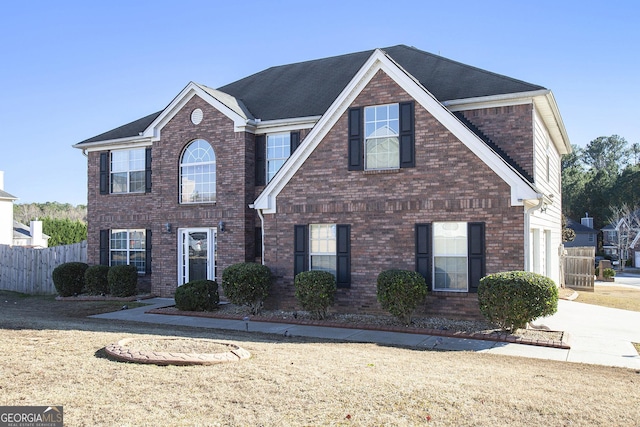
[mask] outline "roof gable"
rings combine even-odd
[[[382,70],[464,144],[511,187],[511,205],[522,205],[524,200],[538,199],[538,195],[532,186],[505,161],[438,101],[434,96],[406,71],[381,50],[376,50],[369,58],[342,92],[336,99],[302,143],[267,186],[253,204],[256,209],[260,209],[267,213],[275,213],[277,196],[312,152],[316,148],[358,95],[378,71]]]
[[[244,101],[256,118],[263,120],[271,120],[294,117],[303,117],[323,114],[352,79],[375,50],[371,50],[344,55],[273,67],[218,88],[222,91]],[[403,45],[380,49],[415,78],[441,102],[451,100],[535,91],[545,89],[541,86],[532,84],[464,64]]]

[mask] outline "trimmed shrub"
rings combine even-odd
[[[525,328],[528,323],[540,317],[552,315],[557,311],[558,291],[556,284],[550,279],[537,273],[518,271],[491,274],[481,279],[478,289],[478,299],[481,313],[491,322],[496,324],[501,328],[512,332],[520,328]]]
[[[73,296],[82,293],[85,285],[85,273],[89,266],[85,263],[79,262],[70,262],[59,265],[52,271],[52,278],[55,287],[59,295],[63,297]]]
[[[179,310],[186,311],[209,311],[215,309],[219,302],[218,284],[214,281],[204,279],[202,280],[195,280],[178,287],[175,293],[175,298],[176,306]]]
[[[333,304],[335,300],[336,286],[335,276],[331,273],[326,271],[305,271],[296,275],[294,280],[295,290],[295,296],[298,301],[305,310],[310,312],[315,319],[325,319],[327,312],[327,308]]]
[[[603,271],[603,277],[609,279],[607,278],[611,278],[615,277],[616,273],[614,269],[612,268],[605,268]]]
[[[427,285],[423,276],[416,272],[403,270],[392,269],[384,271],[378,275],[377,282],[377,298],[383,308],[402,321],[406,325],[411,324],[411,316],[418,305],[424,301],[427,295],[428,291]]]
[[[250,307],[251,314],[257,314],[261,311],[264,301],[268,295],[272,279],[270,268],[260,264],[245,262],[231,265],[224,270],[222,276],[222,287],[225,295],[231,303],[238,305],[246,305]]]
[[[85,291],[91,295],[101,295],[110,293],[108,278],[108,274],[110,267],[105,265],[92,265],[94,266],[89,266],[85,273]]]
[[[116,266],[111,266],[108,272],[108,279],[110,294],[115,297],[126,297],[135,295],[137,290],[137,285],[138,275],[137,268],[133,265],[114,265]]]

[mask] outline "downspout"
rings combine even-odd
[[[524,267],[524,271],[530,271],[531,266],[531,262],[530,235],[530,216],[534,211],[539,210],[543,207],[544,199],[542,194],[538,193],[537,196],[538,203],[534,206],[529,208],[525,210],[524,227],[524,253],[525,255],[524,260],[525,262]]]

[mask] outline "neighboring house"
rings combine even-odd
[[[223,269],[236,262],[253,261],[265,263],[276,276],[269,305],[287,309],[296,306],[293,282],[296,273],[313,268],[332,271],[337,279],[336,307],[346,311],[377,311],[376,278],[381,271],[397,267],[422,273],[433,291],[427,310],[452,315],[477,315],[477,281],[488,273],[510,270],[537,271],[559,282],[559,248],[561,241],[560,157],[571,149],[553,94],[546,88],[469,66],[403,45],[270,68],[217,89],[190,82],[163,110],[74,145],[88,155],[88,256],[90,264],[135,264],[139,269],[140,283],[159,296],[171,296],[179,285],[200,277],[220,280]]]
[[[42,232],[42,221],[31,221],[29,226],[26,225],[14,220],[13,223],[13,245],[18,246],[24,246],[36,248],[44,248],[48,247],[48,241],[50,237]]]
[[[636,267],[640,266],[640,209],[631,213],[626,217],[619,219],[617,223],[608,224],[602,229],[603,235],[603,249],[605,256],[608,256],[615,260],[631,260],[632,265]]]
[[[598,230],[593,229],[593,228],[587,224],[593,224],[593,222],[585,221],[586,220],[591,220],[594,218],[582,218],[581,223],[579,223],[567,217],[566,227],[572,229],[575,233],[575,239],[572,241],[563,243],[565,247],[593,247],[597,249],[597,240]]]
[[[13,202],[18,198],[4,191],[4,171],[0,171],[0,245],[13,245],[13,240],[14,236],[13,231]]]

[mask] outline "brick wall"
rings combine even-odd
[[[414,224],[438,221],[480,221],[486,223],[487,273],[523,268],[523,207],[510,207],[510,189],[505,183],[424,109],[416,103],[415,117],[416,167],[383,173],[356,171],[347,171],[347,117],[345,113],[280,194],[277,201],[277,213],[265,216],[265,260],[277,277],[273,296],[268,303],[284,308],[295,307],[293,280],[293,233],[295,224],[326,223],[351,224],[351,288],[338,290],[336,306],[340,311],[380,311],[376,298],[376,277],[382,271],[390,268],[415,269]],[[380,71],[354,102],[353,107],[407,101],[412,98]],[[477,299],[474,306],[474,296],[443,295],[432,299],[430,311],[456,310],[458,315],[469,317],[477,316]]]
[[[144,228],[153,230],[152,265],[152,275],[140,278],[140,283],[161,296],[173,296],[178,280],[177,251],[178,245],[177,228],[198,227],[217,228],[219,221],[225,221],[225,231],[217,233],[218,247],[217,269],[219,277],[224,268],[231,264],[254,258],[254,211],[247,207],[254,200],[253,162],[254,140],[251,134],[233,132],[233,122],[198,97],[194,97],[162,128],[160,141],[154,143],[152,149],[152,192],[147,194],[99,195],[99,152],[89,153],[88,236],[88,263],[98,264],[99,260],[99,230],[118,228]],[[217,199],[215,203],[190,204],[179,204],[179,165],[181,154],[190,141],[200,138],[209,141],[216,155]],[[203,109],[204,117],[200,125],[194,125],[189,118],[195,108]],[[172,233],[166,233],[163,226],[166,222],[172,224]]]
[[[529,104],[469,110],[462,112],[465,117],[500,147],[523,168],[528,172],[530,176],[534,176],[534,166],[533,162],[534,156],[533,105]]]

